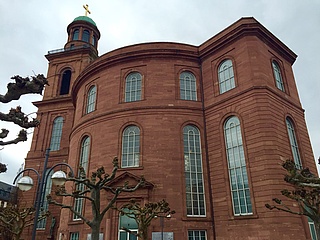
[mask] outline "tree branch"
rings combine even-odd
[[[42,94],[43,89],[45,85],[49,85],[47,79],[42,74],[38,74],[36,77],[32,76],[32,80],[30,81],[29,77],[23,78],[18,75],[12,77],[11,79],[15,79],[15,83],[8,83],[7,88],[7,92],[4,96],[0,94],[0,102],[5,103],[11,102],[13,100],[17,100],[23,95],[33,93],[38,94]]]

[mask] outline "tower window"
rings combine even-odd
[[[296,137],[294,126],[291,119],[290,118],[286,118],[286,122],[289,139],[291,147],[292,155],[293,155],[293,159],[297,168],[301,169],[302,167],[301,161],[298,144]]]
[[[82,34],[82,40],[89,43],[90,41],[90,32],[88,30],[84,30]]]
[[[218,76],[219,82],[220,94],[221,94],[235,88],[235,84],[233,68],[232,62],[229,58],[221,63],[218,69]]]
[[[195,76],[192,73],[185,71],[180,74],[180,98],[184,100],[191,100],[196,101],[197,99],[196,80]]]
[[[137,72],[132,72],[134,73],[130,73],[126,78],[125,85],[125,102],[130,102],[137,101],[141,100],[141,86],[142,78],[141,74]]]
[[[96,46],[96,36],[94,34],[92,37],[92,45],[95,46]]]
[[[186,197],[187,216],[206,216],[205,207],[205,199],[203,179],[202,160],[202,156],[200,142],[200,134],[198,128],[191,125],[187,125],[183,130],[184,155],[185,171]]]
[[[224,127],[225,137],[226,151],[228,164],[228,168],[230,183],[231,192],[233,207],[233,211],[235,216],[246,215],[252,214],[252,207],[251,203],[247,172],[241,133],[240,121],[237,117],[233,116],[227,120]]]
[[[274,75],[277,88],[284,92],[284,86],[283,82],[280,68],[277,62],[276,61],[272,61],[272,64]]]
[[[79,29],[75,29],[73,33],[72,41],[73,40],[79,40]]]
[[[53,123],[51,138],[50,145],[50,150],[52,151],[56,151],[60,149],[60,145],[62,133],[63,121],[64,121],[63,117],[56,117]]]
[[[60,95],[65,95],[69,93],[71,77],[71,71],[69,70],[67,70],[63,72],[62,77],[60,89]]]

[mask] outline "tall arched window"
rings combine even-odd
[[[122,157],[121,166],[122,168],[131,167],[137,167],[139,166],[140,154],[140,129],[136,126],[132,125],[124,129],[122,139]]]
[[[288,135],[291,147],[293,158],[294,161],[297,168],[301,169],[302,167],[301,159],[300,156],[298,143],[296,137],[295,131],[293,123],[291,119],[287,117],[286,119],[286,123],[287,127]]]
[[[86,113],[89,113],[95,110],[96,98],[96,86],[92,86],[89,90],[88,93],[87,98]]]
[[[81,143],[80,155],[79,166],[83,167],[83,168],[87,174],[89,162],[90,146],[90,137],[86,136],[87,137],[84,137]],[[75,198],[74,201],[74,207],[75,211],[81,215],[82,215],[83,210],[84,200],[83,198]],[[78,191],[83,191],[84,189],[84,185],[82,184],[77,184],[76,187]],[[80,220],[80,217],[77,215],[79,214],[73,214],[73,220]]]
[[[135,240],[138,238],[134,234],[138,233],[138,227],[137,223],[133,217],[135,216],[132,216],[132,218],[126,215],[120,215],[119,222],[119,235],[118,239],[121,240]],[[131,211],[128,209],[124,209],[122,210],[129,213]],[[130,231],[126,231],[126,230],[129,230]],[[127,229],[125,230],[123,229]]]
[[[89,44],[90,40],[90,32],[88,30],[84,30],[82,34],[82,41],[88,42]]]
[[[185,71],[180,74],[180,98],[184,100],[192,100],[196,101],[197,99],[196,79],[192,73]]]
[[[125,83],[125,102],[130,102],[137,101],[141,100],[141,90],[142,80],[142,76],[141,74],[137,72],[132,72],[134,73],[130,73],[126,78]]]
[[[277,62],[276,61],[272,61],[272,65],[275,79],[277,88],[284,92],[284,86],[283,82],[280,68]]]
[[[251,202],[249,185],[244,152],[242,138],[240,123],[239,119],[234,116],[228,119],[225,123],[224,128],[225,136],[226,152],[227,156],[229,177],[233,207],[233,211],[235,216],[252,214],[252,206]]]
[[[218,74],[219,84],[220,94],[221,94],[234,88],[235,88],[235,83],[233,67],[232,62],[230,59],[226,59],[228,60],[224,60],[220,65],[218,69]]]
[[[203,179],[202,160],[200,132],[197,127],[190,125],[186,125],[183,130],[184,156],[185,170],[186,192],[186,198],[187,216],[206,216],[205,199]]]
[[[72,41],[73,40],[79,40],[79,29],[75,29],[73,33]]]
[[[60,95],[65,95],[69,93],[71,77],[71,71],[69,70],[67,70],[63,72],[61,82],[60,91]]]
[[[54,119],[53,124],[51,136],[50,146],[50,150],[53,151],[58,151],[60,148],[60,144],[62,135],[63,121],[64,121],[63,117],[58,117]]]

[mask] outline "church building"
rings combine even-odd
[[[284,171],[280,164],[287,159],[292,159],[298,166],[309,167],[312,172],[317,172],[305,120],[304,111],[300,102],[292,67],[297,55],[253,17],[243,17],[198,46],[171,42],[151,42],[127,46],[99,55],[97,46],[102,39],[96,23],[86,15],[74,19],[67,27],[67,41],[63,48],[51,51],[45,56],[49,62],[47,76],[49,84],[44,91],[43,100],[33,103],[38,108],[37,117],[41,123],[34,133],[31,147],[25,161],[26,167],[42,172],[46,149],[50,148],[48,168],[62,162],[69,164],[77,175],[80,165],[86,170],[87,176],[103,165],[107,173],[111,173],[113,156],[118,156],[120,165],[115,181],[134,181],[143,175],[148,184],[134,193],[121,193],[115,205],[119,208],[133,197],[142,204],[159,201],[165,199],[176,213],[169,218],[153,220],[149,230],[149,239],[157,240],[163,232],[164,239],[185,240],[267,239],[296,240],[312,239],[310,228],[311,224],[306,217],[267,209],[264,204],[272,202],[272,198],[281,196],[280,190],[288,187],[283,180]],[[37,239],[82,240],[90,239],[91,230],[84,221],[67,209],[45,204],[52,214],[37,225]],[[136,232],[136,224],[131,224],[115,210],[111,209],[106,213],[100,229],[101,240],[135,240],[135,236],[123,230],[124,225]],[[55,198],[66,204],[73,205],[80,213],[90,218],[91,206],[87,201],[67,198]],[[35,190],[24,193],[21,201],[34,202]],[[24,231],[24,239],[29,239],[32,228]],[[108,197],[101,194],[102,205],[107,203]],[[52,187],[48,180],[45,192],[50,193]]]

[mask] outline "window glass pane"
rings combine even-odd
[[[237,117],[230,117],[226,122],[224,127],[226,147],[230,184],[234,215],[245,215],[252,214],[252,209],[251,205],[250,192],[248,181],[247,171],[242,142],[242,137],[241,133],[240,122]]]
[[[50,151],[56,151],[60,149],[60,144],[62,133],[63,121],[64,121],[63,117],[58,117],[54,120],[53,125],[51,137],[50,146]]]
[[[223,93],[232,89],[235,88],[235,84],[233,68],[232,62],[229,58],[221,63],[218,69],[219,86],[220,92],[221,93]]]

